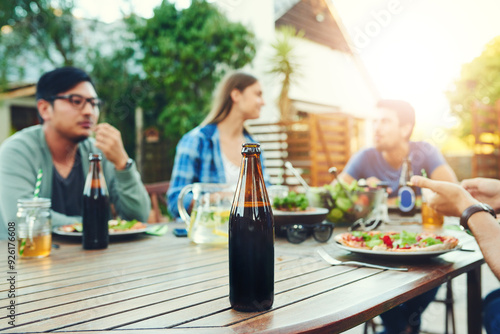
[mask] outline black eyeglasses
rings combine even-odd
[[[319,242],[327,242],[331,238],[334,227],[334,223],[321,223],[317,224],[311,225],[293,224],[287,225],[281,227],[281,231],[285,232],[287,240],[291,243],[297,244],[304,241],[312,234],[315,240]]]
[[[71,94],[69,95],[65,95],[53,96],[47,99],[49,101],[53,101],[57,99],[64,99],[69,101],[76,109],[81,110],[84,108],[87,102],[91,104],[93,108],[102,106],[103,102],[101,99],[97,98],[86,98],[78,94]]]

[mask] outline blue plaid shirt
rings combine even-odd
[[[202,127],[198,126],[183,136],[176,147],[176,154],[169,187],[167,194],[168,209],[173,217],[179,217],[179,213],[177,203],[180,192],[185,186],[196,182],[211,183],[225,183],[226,181],[220,146],[220,141],[219,132],[216,124],[209,124]],[[186,195],[184,199],[184,204],[187,209],[193,197]],[[248,142],[255,142],[255,140],[246,132],[243,134]],[[269,179],[263,166],[264,176],[267,184],[269,184]],[[260,161],[263,162],[263,156]]]

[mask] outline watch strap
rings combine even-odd
[[[135,161],[131,158],[129,158],[126,163],[124,170],[126,170],[130,169],[134,162]]]
[[[483,203],[478,203],[468,207],[468,208],[464,210],[461,216],[460,221],[460,225],[465,226],[463,227],[468,227],[468,221],[472,215],[478,212],[484,211],[489,213],[495,218],[496,218],[496,214],[492,207],[487,204]]]

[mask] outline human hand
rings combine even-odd
[[[385,183],[376,177],[370,177],[366,179],[366,183],[369,187],[373,188],[377,188],[380,184],[381,185]],[[393,191],[391,187],[387,186],[386,188],[386,192],[390,195]]]
[[[376,177],[370,177],[366,179],[366,183],[369,187],[376,188],[377,186],[381,181]]]
[[[437,211],[447,216],[460,216],[465,209],[474,204],[479,202],[470,195],[464,188],[457,184],[449,182],[432,180],[421,176],[414,176],[410,179],[414,186],[431,189],[433,191],[432,195],[428,197],[428,205]]]
[[[125,151],[120,131],[114,127],[107,123],[101,123],[95,126],[95,131],[96,147],[100,149],[108,160],[115,165],[116,170],[121,170],[125,168],[128,159],[128,155]]]
[[[495,210],[500,208],[500,180],[493,179],[487,178],[476,178],[472,179],[467,179],[462,181],[461,184],[471,195],[479,201],[491,205]]]

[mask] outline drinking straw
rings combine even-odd
[[[37,176],[37,181],[36,179],[34,194],[34,198],[38,198],[39,197],[40,187],[42,179],[43,173],[42,169],[39,169]]]

